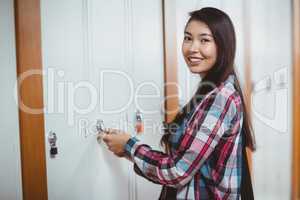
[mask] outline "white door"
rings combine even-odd
[[[249,1],[248,4],[251,18],[249,23],[252,49],[251,61],[252,69],[252,77],[254,85],[254,90],[252,96],[253,124],[256,136],[257,146],[257,150],[253,156],[254,187],[254,191],[258,200],[272,200],[291,199],[292,139],[292,72],[292,47],[293,43],[292,38],[292,1],[268,0],[264,1]]]
[[[97,142],[95,126],[97,118],[103,120],[106,127],[123,129],[133,133],[134,128],[133,123],[136,109],[141,110],[144,118],[145,128],[143,139],[148,143],[157,147],[160,138],[159,125],[163,119],[160,109],[163,101],[163,56],[162,9],[160,0],[151,1],[143,0],[114,0],[110,1],[98,0],[41,0],[43,62],[44,74],[45,128],[45,134],[47,165],[48,195],[49,200],[81,200],[85,199],[94,200],[99,199],[112,200],[157,199],[160,187],[136,177],[133,171],[131,163],[124,159],[119,159],[106,149],[105,144]],[[52,158],[49,152],[50,146],[47,138],[50,131],[56,132],[58,154]]]

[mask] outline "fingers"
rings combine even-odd
[[[114,155],[118,157],[125,157],[125,155],[122,151],[122,153],[115,153],[114,151]]]
[[[104,134],[103,133],[102,139],[106,142],[108,142],[114,139],[116,135],[115,136],[115,132],[108,132]]]
[[[120,130],[114,129],[107,129],[103,132],[105,133],[100,135],[102,136],[100,136],[103,140],[103,141],[107,143],[115,137],[113,136],[115,136],[121,132]]]
[[[117,129],[106,129],[105,132],[109,134],[119,134],[126,133],[124,131]]]
[[[119,157],[123,157],[125,155],[124,151],[120,151],[120,150],[113,147],[114,146],[107,145],[109,151],[111,151],[115,156]]]
[[[102,139],[104,141],[109,148],[114,142],[115,136],[117,135],[114,135],[106,133],[107,134],[103,134]]]
[[[104,134],[100,134],[102,135],[101,137],[102,139],[105,143],[109,151],[111,151],[115,156],[120,157],[124,157],[124,153],[123,146],[121,142],[122,142],[122,138],[123,136],[117,133],[120,133],[120,130],[114,129],[108,129],[106,130],[105,130]]]
[[[106,133],[102,135],[102,139],[105,143],[109,143],[111,140],[112,139],[110,134]]]
[[[108,134],[117,134],[121,132],[121,131],[117,129],[113,129],[109,128],[110,129],[106,129],[105,132]]]

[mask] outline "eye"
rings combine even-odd
[[[211,40],[207,39],[204,38],[200,40],[202,42],[200,43],[205,43],[210,41]]]
[[[188,36],[184,36],[184,41],[190,41],[191,39],[192,38]]]

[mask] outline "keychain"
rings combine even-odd
[[[136,112],[135,125],[135,130],[137,134],[142,134],[144,131],[144,126],[141,113],[138,109]]]

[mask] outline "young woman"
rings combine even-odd
[[[122,134],[106,134],[103,138],[109,149],[118,156],[125,155],[134,162],[134,169],[136,173],[155,183],[164,185],[159,199],[237,199],[241,198],[253,199],[252,190],[245,150],[246,145],[253,150],[254,146],[252,131],[245,105],[242,92],[234,68],[234,60],[236,48],[236,39],[233,25],[227,14],[215,8],[204,8],[191,12],[184,31],[184,39],[182,45],[182,52],[185,60],[191,72],[199,74],[201,79],[198,89],[192,98],[177,115],[172,123],[166,125],[166,132],[161,141],[166,149],[166,153],[152,150],[150,146],[143,144],[135,137],[117,130],[109,130],[108,133],[124,133]]]

